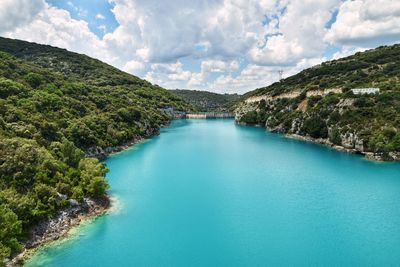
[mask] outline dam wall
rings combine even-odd
[[[232,113],[228,113],[214,112],[205,112],[203,113],[187,113],[185,117],[185,118],[190,119],[209,119],[230,118],[234,118],[236,114]]]

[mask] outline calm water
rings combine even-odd
[[[357,156],[336,152],[318,145],[308,144],[267,133],[262,129],[235,125],[232,120],[177,120],[159,136],[108,159],[107,164],[111,171],[108,175],[112,196],[118,199],[117,210],[80,228],[74,238],[42,250],[29,262],[28,266],[202,266],[363,266],[400,266],[400,164],[378,163],[369,162]]]

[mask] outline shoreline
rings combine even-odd
[[[111,209],[111,200],[108,195],[102,199],[97,199],[85,198],[82,204],[59,211],[56,217],[46,221],[41,222],[30,231],[30,235],[27,241],[24,245],[24,250],[15,256],[6,263],[6,267],[21,266],[40,249],[56,241],[60,241],[66,239],[71,234],[71,230],[85,222],[92,220],[106,214]]]
[[[24,248],[22,252],[9,259],[6,263],[7,267],[21,266],[40,249],[56,241],[61,241],[69,237],[71,231],[83,223],[97,218],[106,214],[111,210],[112,206],[111,204],[112,200],[111,196],[107,194],[103,199],[97,199],[85,198],[83,202],[73,207],[59,211],[55,218],[40,222],[31,229],[28,239],[23,245]],[[149,128],[144,136],[134,136],[134,138],[124,144],[103,149],[100,147],[93,147],[86,152],[86,157],[93,157],[103,161],[110,156],[126,150],[137,144],[160,133],[160,128]],[[169,126],[167,125],[161,126],[163,127]]]
[[[56,241],[60,241],[66,239],[71,234],[71,230],[85,222],[95,219],[108,213],[112,208],[112,199],[108,194],[102,199],[97,199],[85,198],[83,202],[67,209],[60,210],[56,217],[40,223],[31,229],[29,238],[24,244],[24,250],[10,259],[5,266],[21,266],[40,249]],[[394,152],[393,156],[396,159],[388,160],[382,153],[364,152],[331,143],[328,139],[318,139],[307,136],[295,134],[283,134],[283,137],[291,139],[323,145],[336,150],[336,151],[363,155],[366,159],[377,162],[389,162],[400,161],[400,153]],[[103,149],[96,147],[97,151],[91,151],[99,153],[86,154],[87,157],[95,157],[101,160],[130,148],[135,145],[142,142],[147,139],[159,134],[159,129],[152,129],[144,136],[136,136],[130,141],[124,144],[117,146]],[[247,126],[264,127],[261,125],[253,125],[236,122],[238,125]],[[266,130],[272,133],[278,133],[267,129]]]
[[[54,242],[68,238],[70,231],[88,220],[92,220],[109,212],[111,208],[111,197],[107,194],[103,200],[97,200],[85,198],[84,202],[74,207],[59,211],[56,217],[46,221],[41,222],[33,228],[27,241],[23,244],[24,250],[10,259],[6,264],[7,267],[21,266],[41,248]],[[120,145],[103,149],[100,147],[95,147],[91,149],[86,153],[86,157],[93,157],[103,161],[110,156],[123,151],[155,135],[159,134],[159,129],[152,129],[144,136],[136,136],[128,142]],[[41,227],[41,234],[36,235],[36,229]]]
[[[150,138],[159,134],[160,132],[160,128],[152,128],[143,136],[138,135],[133,137],[132,139],[125,143],[120,145],[104,148],[104,149],[98,146],[89,148],[85,156],[87,157],[91,157],[96,158],[100,160],[105,160],[107,157],[112,155],[123,151],[129,149],[129,148]]]
[[[269,129],[262,125],[258,124],[250,124],[239,122],[235,120],[235,123],[242,126],[251,126],[259,128],[263,128],[270,133],[279,134],[286,138],[322,145],[335,150],[339,152],[345,153],[356,154],[362,155],[365,159],[372,161],[379,162],[400,162],[400,152],[389,152],[385,153],[381,152],[360,151],[355,148],[348,148],[340,145],[336,145],[331,142],[327,139],[319,138],[319,139],[308,136],[305,136],[297,134],[290,134]]]
[[[317,139],[312,137],[295,134],[283,134],[284,137],[291,139],[323,145],[335,150],[339,152],[343,152],[353,154],[357,154],[362,155],[365,159],[377,162],[400,162],[400,152],[377,153],[373,152],[368,152],[360,151],[354,148],[347,148],[343,146],[334,144],[327,139]]]

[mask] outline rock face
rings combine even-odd
[[[362,140],[357,139],[356,135],[355,135],[352,133],[348,133],[341,135],[341,145],[346,148],[350,149],[354,149],[356,145],[356,142],[362,142]]]
[[[241,118],[249,113],[256,114],[258,121],[260,116],[264,116],[264,123],[257,124],[264,127],[269,131],[275,133],[284,134],[288,137],[327,145],[341,151],[365,155],[367,159],[382,161],[400,161],[400,152],[396,151],[388,152],[377,152],[368,147],[368,143],[361,136],[359,132],[349,124],[345,125],[344,127],[337,124],[328,123],[331,117],[325,120],[319,118],[319,114],[309,114],[307,107],[299,108],[297,107],[307,102],[308,98],[300,99],[296,104],[282,105],[282,98],[276,97],[268,99],[265,97],[252,97],[249,101],[245,101],[239,105],[235,111],[235,121],[245,125],[250,123],[243,122]],[[305,123],[312,117],[319,119],[326,129],[325,137],[312,137],[305,129]],[[341,114],[354,108],[354,99],[341,99],[335,104],[330,106],[330,109],[326,112],[332,113]],[[281,119],[283,114],[289,113],[296,114],[289,122]]]
[[[71,199],[68,201],[71,203],[70,208],[60,211],[55,218],[45,221],[43,221],[36,225],[31,231],[29,240],[25,244],[26,249],[33,248],[45,243],[58,239],[63,236],[69,231],[72,226],[76,225],[85,218],[101,214],[109,207],[109,199],[98,199],[96,200],[88,198],[85,198],[81,204],[78,201]]]

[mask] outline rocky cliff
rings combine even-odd
[[[240,104],[236,106],[236,121],[245,124],[265,126],[270,131],[302,139],[325,144],[343,150],[363,154],[372,159],[391,161],[400,161],[400,66],[400,45],[394,45],[371,50],[338,60],[327,62],[304,71],[268,87],[255,90],[246,94]],[[381,89],[377,94],[354,94],[351,89],[373,87]]]

